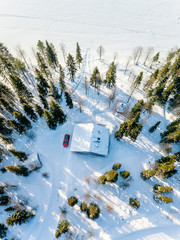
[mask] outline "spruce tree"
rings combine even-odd
[[[46,79],[52,78],[51,72],[49,71],[48,67],[45,62],[44,58],[42,56],[38,51],[36,54],[36,57],[38,65],[39,68],[41,73],[43,74]]]
[[[18,112],[13,112],[13,114],[16,118],[19,124],[21,125],[27,130],[31,128],[32,128],[31,123],[22,113]]]
[[[7,124],[20,134],[26,134],[26,127],[21,124],[20,124],[15,120],[9,119],[8,121],[7,119]]]
[[[171,74],[173,77],[177,75],[178,75],[177,72],[179,73],[180,69],[180,55],[178,55],[178,56],[172,65],[171,70]]]
[[[45,109],[49,109],[48,103],[45,97],[41,94],[39,94],[39,99],[40,97],[41,102],[43,105]]]
[[[62,95],[62,91],[63,93],[66,87],[65,82],[65,74],[63,69],[61,65],[59,63],[59,84],[61,92]]]
[[[16,149],[8,149],[8,150],[13,156],[17,158],[21,161],[24,162],[26,159],[27,161],[27,154],[25,152],[14,150]]]
[[[4,108],[10,113],[12,114],[13,110],[14,112],[15,106],[15,101],[16,101],[14,93],[5,85],[2,83],[0,83],[0,105]]]
[[[0,136],[0,138],[4,143],[8,145],[9,144],[13,144],[14,143],[14,139],[10,137],[2,136]]]
[[[50,129],[56,129],[57,125],[57,122],[55,121],[53,116],[50,111],[49,111],[45,109],[44,110],[44,116],[48,126]]]
[[[31,120],[35,122],[35,120],[36,122],[38,118],[33,109],[33,107],[26,103],[23,103],[23,108],[28,117],[30,117]]]
[[[11,165],[9,165],[5,167],[9,172],[14,173],[17,175],[28,176],[29,173],[27,168],[23,166],[19,165],[15,166]]]
[[[48,43],[47,39],[46,41],[46,48],[45,50],[47,61],[50,67],[54,69],[55,70],[58,65],[58,61],[57,56],[54,45],[52,43]]]
[[[140,72],[140,73],[136,79],[134,83],[135,86],[139,86],[141,84],[143,76],[143,72]]]
[[[116,80],[116,67],[113,61],[110,65],[108,70],[106,74],[106,78],[104,82],[105,82],[106,85],[110,88],[115,86]]]
[[[76,64],[77,62],[79,69],[80,67],[81,62],[82,64],[83,59],[81,55],[81,50],[79,45],[77,41],[76,52]]]
[[[57,101],[59,101],[61,97],[61,96],[58,91],[58,89],[52,81],[50,81],[50,92],[52,97],[53,95],[53,98]]]
[[[153,57],[152,62],[150,66],[151,69],[153,65],[153,63],[154,63],[158,61],[159,59],[160,52],[159,54],[159,52]]]
[[[39,40],[38,39],[37,47],[38,51],[45,57],[45,48],[46,48],[43,42]]]
[[[176,143],[180,142],[180,118],[177,118],[176,120],[171,123],[166,127],[166,131],[164,131],[161,135],[161,141],[159,142],[164,143]]]
[[[41,108],[42,107],[37,104],[34,105],[34,106],[37,113],[38,113],[39,117],[42,117],[43,115],[43,109]]]
[[[45,97],[47,96],[49,88],[49,86],[46,80],[37,68],[36,70],[35,68],[37,83],[38,81],[37,85],[37,89],[39,93],[40,94],[41,94]]]
[[[76,67],[75,61],[72,55],[70,53],[67,58],[67,64],[66,62],[67,68],[72,82],[73,81],[74,82],[75,75],[77,70]]]
[[[65,91],[66,105],[69,106],[70,109],[74,108],[73,107],[73,103],[72,99],[70,95],[67,91]]]
[[[50,103],[50,110],[53,117],[54,121],[56,124],[60,124],[60,125],[64,123],[66,120],[66,116],[61,108],[59,104],[52,100]]]
[[[93,71],[92,75],[90,79],[90,84],[94,86],[95,86],[96,89],[99,83],[100,85],[102,81],[101,78],[100,73],[98,67],[95,67]]]
[[[161,122],[162,121],[158,121],[157,123],[152,126],[149,130],[150,133],[153,133],[157,128]]]
[[[19,210],[14,213],[9,217],[6,220],[7,225],[9,226],[18,225],[16,224],[22,225],[20,224],[24,223],[28,222],[29,219],[33,217],[34,217],[34,213],[32,212],[28,212],[27,210],[23,209],[24,210]]]
[[[10,75],[9,77],[11,81],[12,85],[16,91],[18,95],[18,97],[22,97],[26,99],[27,101],[31,102],[33,101],[33,97],[32,93],[28,91],[28,90],[22,81],[18,76],[14,75]]]
[[[0,117],[0,134],[7,136],[12,134],[12,130],[8,128],[7,123],[6,125],[6,121],[4,117]]]

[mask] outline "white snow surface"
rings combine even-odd
[[[148,67],[143,65],[144,55],[141,57],[139,65],[134,65],[131,61],[127,71],[125,71],[126,59],[132,52],[133,48],[140,45],[146,48],[150,46],[155,48],[155,53],[159,51],[165,58],[169,49],[179,44],[180,34],[180,0],[153,0],[149,1],[139,0],[39,0],[1,0],[0,15],[0,40],[15,53],[15,45],[20,44],[30,58],[31,52],[31,47],[36,45],[38,40],[47,40],[54,43],[58,53],[60,62],[65,67],[59,45],[64,41],[67,53],[74,53],[76,41],[80,43],[84,60],[73,84],[66,76],[66,85],[73,93],[74,109],[68,109],[64,98],[61,104],[68,117],[67,122],[55,131],[49,129],[44,119],[40,119],[33,124],[33,128],[29,133],[29,137],[16,135],[15,149],[29,153],[39,153],[42,164],[42,168],[26,177],[17,176],[8,172],[0,175],[1,183],[16,184],[17,188],[6,188],[7,193],[12,199],[12,205],[23,201],[27,202],[28,209],[35,209],[36,216],[26,224],[9,227],[7,239],[26,240],[52,240],[60,220],[67,219],[71,225],[72,239],[111,240],[180,240],[180,188],[179,165],[177,164],[178,174],[166,180],[154,178],[144,182],[139,175],[141,171],[148,168],[150,164],[163,155],[162,149],[159,144],[160,134],[175,117],[172,113],[155,105],[152,115],[142,114],[140,121],[143,122],[143,129],[135,143],[126,138],[119,142],[114,139],[114,133],[126,118],[123,114],[115,114],[113,107],[117,99],[108,107],[109,90],[103,85],[99,95],[93,87],[89,87],[86,96],[83,81],[85,76],[89,79],[95,66],[99,68],[101,75],[104,77],[109,65],[113,59],[114,52],[118,52],[117,63],[117,85],[116,98],[121,102],[126,103],[129,95],[133,76],[129,80],[129,73],[132,69],[134,76],[144,71],[144,82],[152,72]],[[73,134],[73,129],[76,124],[90,122],[106,126],[110,133],[110,147],[109,154],[105,157],[92,155],[76,154],[70,151],[70,148],[63,148],[63,142],[64,134]],[[128,180],[123,180],[120,176],[116,184],[99,185],[97,181],[98,177],[112,169],[113,164],[118,162],[122,164],[120,171],[128,170],[132,174]],[[154,194],[153,189],[154,184],[158,184],[173,187],[173,192],[167,195],[173,198],[173,203],[167,204],[157,204],[153,198]],[[86,214],[80,211],[80,205],[83,201],[97,203],[101,210],[100,217],[94,221],[87,218]],[[130,109],[138,99],[145,97],[142,85],[133,95],[126,108]],[[137,211],[129,206],[129,197],[136,197],[140,203],[140,207]],[[79,200],[78,205],[72,208],[66,203],[69,196],[76,196]],[[98,60],[96,50],[99,45],[104,45],[105,51],[102,61]],[[0,207],[1,222],[5,222],[10,213],[4,211],[5,207]],[[2,165],[19,164],[18,160],[10,156]],[[147,130],[158,121],[162,121],[157,130],[152,134]],[[81,114],[78,108],[77,100],[80,95],[83,100],[83,109]],[[53,80],[58,84],[58,72]],[[42,173],[47,173],[49,177],[43,177]],[[66,215],[62,215],[62,209],[66,210]],[[67,233],[60,238],[67,239]],[[173,150],[178,150],[178,146],[173,146]],[[108,206],[112,207],[112,211],[108,211]]]
[[[74,128],[72,138],[70,150],[76,152],[80,152],[93,153],[101,155],[107,156],[108,152],[109,144],[109,130],[106,128],[96,124],[90,123],[87,123],[83,124],[76,124]],[[99,137],[99,142],[98,140]]]

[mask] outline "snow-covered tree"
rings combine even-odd
[[[75,76],[76,72],[77,71],[75,62],[74,58],[70,53],[67,58],[67,64],[66,62],[67,68],[72,82],[73,81],[74,81]]]
[[[70,95],[66,90],[65,93],[66,105],[69,106],[70,109],[73,108],[73,103],[72,99]]]
[[[76,64],[77,62],[79,69],[80,67],[81,62],[82,64],[83,59],[81,55],[81,50],[79,45],[77,41],[76,52]]]

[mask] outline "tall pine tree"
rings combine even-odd
[[[106,78],[104,82],[105,82],[106,85],[110,88],[115,86],[116,80],[116,67],[113,61],[110,65],[108,70],[106,74]]]
[[[61,108],[59,104],[52,100],[50,103],[50,110],[54,119],[54,122],[61,125],[62,124],[66,121],[66,116]]]
[[[83,59],[81,55],[81,50],[79,45],[77,41],[76,52],[76,64],[77,62],[79,69],[80,67],[81,62],[82,64]]]
[[[98,67],[95,67],[93,71],[92,75],[90,79],[90,84],[94,86],[95,86],[96,89],[98,85],[101,84],[102,80],[101,79],[100,73]]]
[[[48,126],[50,129],[56,129],[57,125],[57,122],[55,122],[54,118],[51,112],[45,109],[44,110],[44,116]]]
[[[46,80],[38,69],[35,69],[37,82],[37,89],[39,93],[40,94],[41,94],[46,97],[48,93],[49,87],[49,86]]]
[[[62,91],[63,93],[66,87],[65,82],[65,74],[63,69],[61,65],[59,63],[59,84],[61,92],[62,95]]]
[[[69,106],[70,109],[74,108],[73,107],[73,103],[72,99],[70,95],[67,91],[65,91],[66,105]]]
[[[54,45],[51,43],[49,43],[46,39],[46,48],[45,50],[47,61],[50,67],[54,69],[55,70],[58,65],[58,61],[57,56]]]
[[[67,68],[72,82],[73,80],[74,82],[75,75],[77,70],[76,67],[75,61],[72,55],[70,53],[67,58],[67,64],[66,62]]]

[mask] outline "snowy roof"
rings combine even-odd
[[[71,146],[70,150],[76,152],[86,152],[93,153],[101,155],[108,155],[109,137],[109,129],[106,128],[96,124],[90,123],[87,123],[83,124],[76,124],[74,128],[71,144]]]

